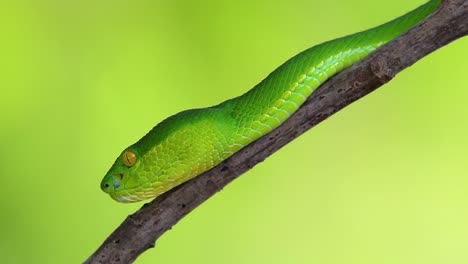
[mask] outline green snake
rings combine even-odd
[[[384,44],[401,34],[429,15],[439,4],[440,0],[432,0],[405,15],[375,28],[326,42],[303,51],[284,63],[253,88],[241,96],[226,101],[212,107],[187,110],[174,115],[159,123],[137,142],[124,150],[117,158],[115,162],[103,179],[100,188],[118,202],[134,202],[155,197],[188,180],[212,168],[255,140],[265,135],[280,125],[293,114],[318,87],[332,76],[362,59]]]

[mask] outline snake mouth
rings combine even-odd
[[[107,193],[111,196],[111,198],[118,202],[123,203],[132,203],[153,198],[155,198],[165,192],[165,190],[163,189],[157,188],[155,189],[150,187],[148,188],[142,188],[142,186],[136,186],[138,187],[128,188],[122,188],[119,190],[115,190]]]
[[[113,199],[118,202],[125,203],[132,203],[137,202],[151,198],[155,197],[152,193],[148,192],[139,192],[132,194],[127,190],[123,190],[117,192],[109,193],[112,199]]]
[[[126,203],[136,202],[142,200],[141,195],[138,193],[133,194],[131,189],[125,189],[121,182],[123,174],[107,174],[104,178],[101,183],[101,188],[103,191],[111,196],[111,198],[119,202]]]
[[[131,203],[141,201],[142,199],[135,195],[126,195],[114,193],[111,193],[110,195],[112,199],[113,199],[118,202],[125,203]]]
[[[110,195],[113,200],[123,203],[128,203],[137,202],[146,199],[153,197],[146,192],[139,191],[140,186],[133,188],[126,188],[122,181],[123,177],[123,173],[108,173],[103,179],[101,183],[101,190]]]

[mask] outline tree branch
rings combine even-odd
[[[395,75],[421,58],[449,43],[468,34],[468,0],[443,0],[438,9],[429,17],[401,36],[385,45],[363,60],[333,77],[313,93],[299,110],[278,128],[236,153],[228,159],[212,169],[158,197],[127,218],[123,222],[84,263],[131,263],[142,253],[155,245],[155,241],[165,232],[196,207],[220,190],[230,182],[306,131],[351,103],[368,94],[392,79]]]

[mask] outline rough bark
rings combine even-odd
[[[430,53],[457,39],[468,34],[468,0],[445,0],[433,14],[403,35],[383,46],[370,56],[333,77],[312,94],[305,104],[283,124],[272,132],[249,145],[219,165],[197,177],[158,197],[125,219],[121,224],[84,263],[131,263],[144,251],[154,246],[157,239],[197,206],[206,200],[233,180],[312,127],[358,99],[368,94],[392,79],[396,74]]]

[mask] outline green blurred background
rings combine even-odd
[[[184,109],[209,106],[245,92],[288,58],[315,44],[381,24],[422,4],[423,0],[374,1],[368,0],[338,1],[294,0],[286,1],[248,0],[226,1],[205,0],[191,1],[94,1],[1,1],[0,8],[0,123],[0,170],[2,190],[0,194],[0,263],[78,263],[86,259],[124,218],[143,204],[118,204],[99,190],[100,180],[123,148],[136,141],[162,119]],[[156,247],[141,256],[136,263],[364,263],[445,264],[468,263],[468,190],[467,163],[468,41],[466,37],[423,59],[382,88],[342,111],[302,136],[237,180],[182,220],[158,241]]]

